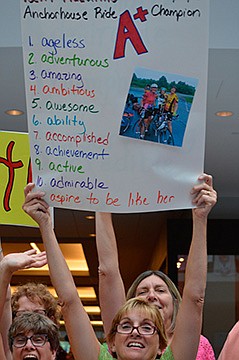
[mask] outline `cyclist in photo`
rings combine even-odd
[[[157,104],[154,113],[156,115],[154,119],[154,120],[158,125],[159,123],[159,121],[164,109],[165,102],[166,98],[166,88],[162,87],[160,90],[160,92],[157,98]]]
[[[158,89],[158,85],[154,83],[149,88],[149,85],[146,86],[144,92],[143,97],[142,95],[141,106],[145,109],[146,109],[150,106],[155,106],[156,104],[156,100],[158,97],[157,91]]]
[[[169,94],[166,94],[164,109],[164,112],[169,113],[167,112],[171,113],[171,116],[168,116],[168,127],[171,133],[172,133],[172,116],[176,116],[178,107],[178,97],[176,93],[177,90],[175,86],[174,85],[171,89]]]
[[[141,101],[141,107],[140,118],[144,121],[141,121],[140,126],[140,138],[143,139],[146,131],[147,133],[151,122],[154,109],[156,104],[156,100],[158,97],[157,91],[158,89],[158,85],[154,83],[150,87],[150,91],[147,90],[149,89],[145,89],[145,91]]]
[[[160,90],[160,91],[157,101],[158,99],[157,103],[158,101],[158,111],[160,112],[162,108],[163,107],[164,107],[167,94],[166,93],[166,88],[162,87]]]
[[[143,97],[145,95],[146,96],[148,92],[149,94],[150,90],[150,84],[147,84],[144,89],[144,93]]]

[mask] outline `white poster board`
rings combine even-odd
[[[205,132],[208,41],[208,0],[166,0],[159,2],[149,0],[69,1],[65,0],[33,1],[21,0],[21,17],[28,119],[34,180],[38,188],[46,192],[46,201],[53,207],[115,212],[141,212],[166,210],[192,207],[189,191],[203,170]],[[174,117],[170,119],[156,111],[159,106],[160,89],[164,88],[168,100],[171,89],[176,86],[177,108],[169,109]],[[154,104],[149,104],[143,96],[146,85],[157,85]],[[172,125],[172,136],[166,137],[167,128]]]

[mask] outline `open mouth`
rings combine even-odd
[[[38,358],[36,355],[32,354],[28,354],[24,356],[23,359],[24,360],[37,360]]]
[[[144,345],[138,342],[131,342],[126,346],[131,348],[133,347],[134,348],[144,348]]]

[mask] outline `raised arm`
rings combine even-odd
[[[96,213],[96,241],[99,263],[99,297],[101,312],[105,334],[108,334],[111,327],[112,320],[119,309],[125,302],[125,291],[119,268],[117,244],[112,222],[112,217],[110,213]]]
[[[3,342],[1,334],[0,335],[0,359],[4,360],[8,360],[7,359],[5,355],[5,352],[3,344]]]
[[[35,193],[32,190],[35,184],[28,184],[25,190],[25,202],[23,206],[24,211],[30,215],[39,225],[47,256],[48,263],[52,283],[58,295],[62,308],[62,312],[64,319],[72,350],[75,360],[98,360],[100,345],[96,337],[88,316],[84,309],[76,289],[73,278],[58,244],[52,225],[49,208],[45,201],[43,199],[44,193],[39,191]]]
[[[207,218],[211,208],[216,204],[217,195],[212,186],[212,177],[205,174],[199,177],[200,184],[195,186],[192,190],[192,195],[194,196],[193,203],[198,207],[193,210],[193,231],[192,238],[185,274],[185,283],[183,293],[182,302],[177,317],[175,330],[171,345],[175,360],[181,360],[183,355],[183,360],[191,360],[196,358],[201,331],[204,301],[206,285],[207,267],[207,243],[206,239],[207,227]]]
[[[11,324],[12,320],[11,301],[11,293],[10,286],[8,286],[5,302],[0,320],[0,335],[1,345],[3,349],[5,356],[7,360],[11,360],[12,359],[12,355],[8,344],[8,330]],[[0,359],[2,359],[1,355]],[[1,288],[1,283],[0,286]]]
[[[230,331],[228,335],[221,351],[219,355],[218,360],[234,360],[238,358],[238,345],[239,325],[239,320],[233,327]]]
[[[0,317],[2,316],[4,307],[8,293],[10,283],[13,273],[19,270],[26,269],[32,267],[38,268],[43,266],[47,263],[45,251],[38,254],[37,255],[36,250],[32,249],[21,253],[12,253],[7,255],[1,260],[0,265]]]
[[[7,360],[12,358],[10,350],[8,344],[8,330],[12,321],[11,300],[10,284],[13,273],[20,270],[32,267],[40,268],[46,264],[46,256],[45,252],[40,253],[36,255],[36,250],[32,249],[22,253],[12,253],[7,255],[1,259],[0,266],[0,323],[1,325],[0,330],[2,337],[2,342],[4,347],[5,353]]]
[[[7,360],[11,360],[12,356],[8,345],[8,337],[7,330],[10,326],[12,321],[11,302],[11,295],[10,284],[8,284],[7,290],[2,293],[3,288],[2,290],[1,279],[0,282],[0,341],[1,349],[0,354],[4,353],[4,356],[5,356]],[[1,237],[0,240],[0,261],[2,261],[3,257],[3,252],[1,244]],[[0,264],[0,274],[1,272],[1,262]],[[4,357],[2,358],[5,359]]]

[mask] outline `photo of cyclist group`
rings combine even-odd
[[[182,147],[186,128],[197,85],[197,79],[171,74],[163,74],[160,72],[152,72],[148,69],[138,68],[134,72],[127,97],[121,121],[119,134],[123,136],[129,137],[141,140],[146,140],[166,145]],[[155,76],[149,78],[149,73]]]

